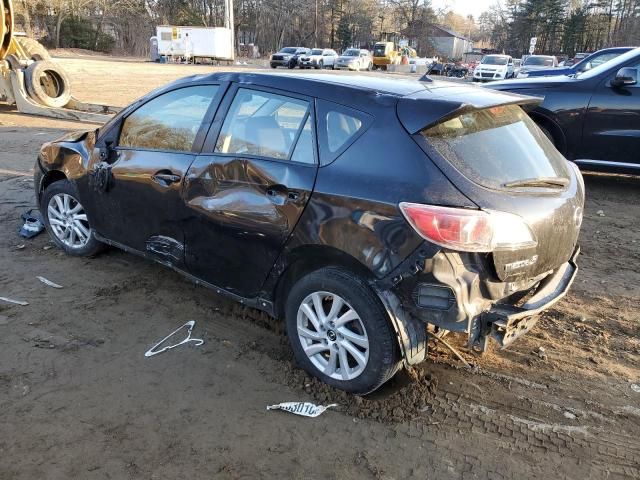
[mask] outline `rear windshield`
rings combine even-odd
[[[507,65],[508,59],[507,57],[497,56],[486,56],[482,59],[481,63],[485,65]]]
[[[553,66],[554,61],[552,57],[539,57],[531,56],[533,57],[528,57],[524,62],[525,67],[526,66]]]
[[[421,131],[421,133],[440,155],[448,161],[469,179],[481,185],[491,188],[501,188],[508,183],[527,179],[557,177],[568,179],[568,167],[565,159],[522,109],[515,105],[497,107],[466,113]]]
[[[359,56],[360,51],[356,49],[349,49],[343,53],[343,56]]]

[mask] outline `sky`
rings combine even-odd
[[[470,14],[473,15],[476,20],[481,13],[485,11],[492,5],[496,3],[496,0],[432,0],[432,6],[435,10],[445,8],[461,15],[466,16]]]

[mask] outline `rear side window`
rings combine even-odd
[[[362,121],[356,117],[336,111],[329,111],[326,115],[326,132],[329,151],[332,153],[336,152],[348,142],[348,140],[354,136],[362,126]]]
[[[215,152],[227,154],[241,154],[259,156],[283,160],[289,159],[295,142],[302,127],[307,118],[310,107],[309,102],[303,100],[265,92],[241,88],[236,94],[225,120],[216,144]],[[306,136],[301,135],[301,141]]]
[[[190,152],[207,111],[219,88],[215,84],[182,88],[165,93],[146,103],[132,113],[124,120],[120,135],[119,146],[128,148],[166,150]]]
[[[330,163],[346,150],[369,126],[372,122],[372,117],[360,111],[324,100],[318,100],[318,136],[320,147],[321,164],[326,165]]]
[[[434,149],[469,179],[481,185],[491,188],[500,188],[510,183],[528,179],[557,177],[568,178],[567,162],[535,124],[519,106],[512,105],[495,107],[463,114],[424,130],[420,132]]]

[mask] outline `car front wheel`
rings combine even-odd
[[[79,196],[74,185],[67,180],[60,180],[49,185],[42,194],[40,208],[46,228],[54,242],[68,254],[76,256],[93,256],[105,246],[96,239],[85,210],[78,200]]]
[[[297,282],[288,296],[286,304],[286,317],[287,333],[298,364],[305,370],[331,386],[356,394],[366,394],[376,389],[392,377],[401,365],[398,345],[387,314],[378,297],[365,282],[349,272],[338,268],[328,267],[311,273]]]

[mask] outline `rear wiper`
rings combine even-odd
[[[518,180],[507,182],[501,185],[506,188],[521,187],[566,187],[569,183],[569,179],[564,178],[560,177],[542,177],[538,178],[534,178]]]

